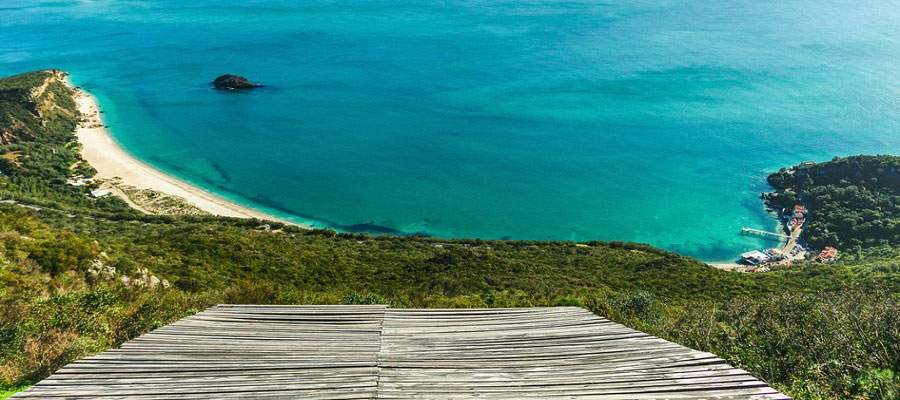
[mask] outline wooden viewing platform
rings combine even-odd
[[[622,326],[575,307],[504,309],[461,309],[447,310],[393,309],[382,306],[260,306],[220,305],[153,331],[111,350],[74,362],[14,398],[75,399],[533,399],[788,399],[741,369],[734,368],[712,354],[693,350]]]

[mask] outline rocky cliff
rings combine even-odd
[[[0,145],[4,145],[33,139],[38,135],[46,134],[53,129],[51,125],[62,123],[71,125],[78,119],[78,112],[72,97],[72,89],[65,84],[65,73],[55,70],[48,70],[23,74],[4,79],[0,84]]]

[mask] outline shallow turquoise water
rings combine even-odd
[[[767,172],[805,160],[824,160],[838,154],[900,153],[900,10],[895,1],[631,1],[627,2],[537,1],[136,1],[20,1],[0,2],[0,75],[53,66],[72,72],[73,80],[98,96],[115,137],[132,153],[159,168],[239,202],[301,221],[342,228],[463,237],[534,239],[619,240],[645,242],[710,260],[722,260],[765,243],[737,235],[742,226],[769,228],[774,224],[758,200]],[[209,80],[224,72],[241,73],[268,86],[250,93],[223,93],[209,89]]]

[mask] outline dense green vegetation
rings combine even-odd
[[[123,202],[112,199],[95,200],[86,196],[86,189],[66,185],[66,178],[77,175],[91,176],[94,171],[88,164],[80,161],[74,128],[78,120],[78,112],[70,90],[61,80],[61,73],[47,71],[20,75],[0,80],[0,175],[0,191],[3,199],[11,199],[58,208],[132,214],[137,214]]]
[[[859,156],[840,158],[824,163],[806,163],[779,171],[768,178],[769,182],[777,191],[766,198],[774,207],[792,207],[795,202],[802,202],[814,212],[803,235],[813,247],[833,246],[843,250],[882,245],[900,245],[900,156]]]
[[[676,342],[712,352],[749,371],[796,398],[896,398],[900,392],[900,336],[898,320],[900,313],[900,249],[885,245],[850,251],[834,265],[807,263],[765,274],[732,273],[715,269],[692,259],[639,244],[499,241],[443,241],[426,238],[373,237],[324,231],[308,231],[263,221],[194,216],[149,216],[136,213],[114,198],[95,200],[86,196],[86,189],[65,185],[65,170],[73,167],[86,174],[90,168],[79,162],[70,131],[74,115],[57,114],[60,120],[49,134],[17,135],[15,143],[0,146],[0,158],[18,150],[20,162],[5,164],[0,180],[0,200],[15,199],[16,203],[0,203],[0,392],[33,383],[76,358],[117,345],[140,334],[217,303],[353,304],[380,303],[410,307],[490,307],[580,305],[598,314]],[[18,101],[1,104],[0,113],[20,110]],[[47,75],[32,74],[17,80],[43,82]],[[27,160],[32,154],[53,153],[58,158]],[[0,80],[0,90],[16,85]],[[52,118],[30,109],[35,118]]]

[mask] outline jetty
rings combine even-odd
[[[792,238],[789,236],[784,234],[746,227],[741,228],[741,233],[745,235],[759,236],[764,238],[782,241],[783,240],[789,240]]]
[[[765,383],[712,354],[691,349],[609,321],[578,307],[490,309],[394,309],[382,305],[306,306],[218,305],[133,339],[118,348],[78,360],[12,398],[19,399],[264,399],[701,399],[718,398],[789,399]]]

